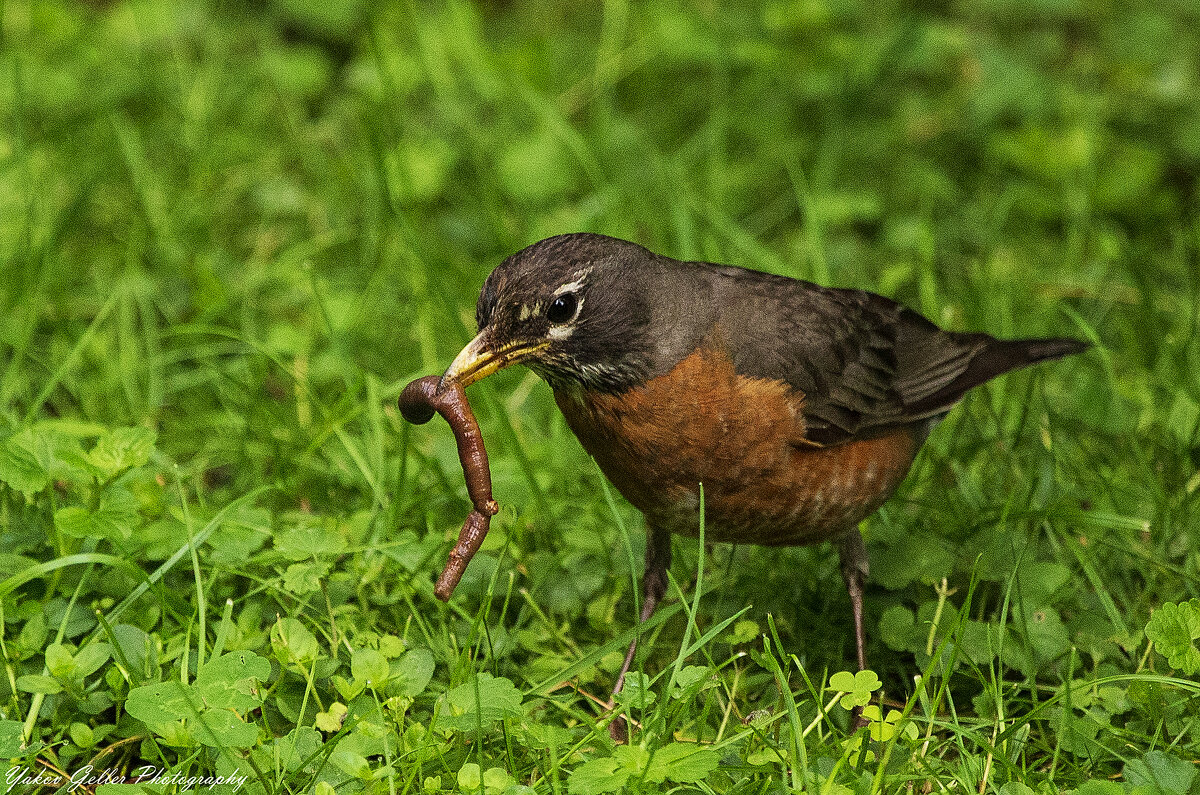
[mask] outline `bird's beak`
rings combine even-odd
[[[438,386],[439,393],[448,382],[456,382],[465,387],[511,364],[517,363],[548,347],[548,340],[528,341],[518,341],[498,344],[494,341],[490,326],[479,333],[456,357],[443,375]]]

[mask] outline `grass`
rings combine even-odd
[[[83,790],[105,794],[194,790],[187,777],[232,776],[214,792],[710,793],[975,791],[1194,792],[1200,747],[1198,553],[1200,433],[1200,18],[1187,2],[1146,7],[994,0],[912,7],[821,3],[468,4],[69,2],[10,0],[0,6],[0,746],[18,791],[52,791],[48,778],[95,771]],[[867,597],[872,677],[853,677],[849,608],[830,548],[734,548],[677,540],[668,602],[647,629],[622,707],[639,725],[628,748],[609,743],[603,701],[635,625],[634,598],[643,544],[641,516],[613,493],[565,427],[544,384],[516,369],[472,388],[503,510],[449,605],[434,600],[431,585],[466,511],[465,491],[447,428],[406,426],[393,402],[409,379],[442,370],[471,333],[477,287],[501,257],[550,233],[602,230],[678,257],[708,259],[880,291],[951,327],[1008,335],[1068,334],[1097,343],[1088,355],[1008,376],[974,393],[934,432],[900,493],[864,525],[874,573]],[[869,738],[849,735],[847,708],[873,695],[883,709]]]

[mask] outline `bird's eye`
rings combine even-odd
[[[554,324],[564,324],[574,318],[578,308],[578,299],[574,293],[565,293],[554,298],[546,313],[547,319]]]

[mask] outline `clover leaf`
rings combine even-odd
[[[1200,651],[1194,642],[1200,637],[1200,599],[1193,599],[1188,602],[1178,603],[1167,603],[1153,613],[1145,629],[1146,636],[1167,659],[1170,665],[1188,675],[1193,675],[1200,671]]]

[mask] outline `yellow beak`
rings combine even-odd
[[[439,384],[438,391],[448,382],[455,381],[465,387],[511,364],[517,363],[546,348],[549,344],[548,340],[532,341],[517,341],[494,347],[490,338],[489,329],[484,329],[458,354],[444,374]]]

